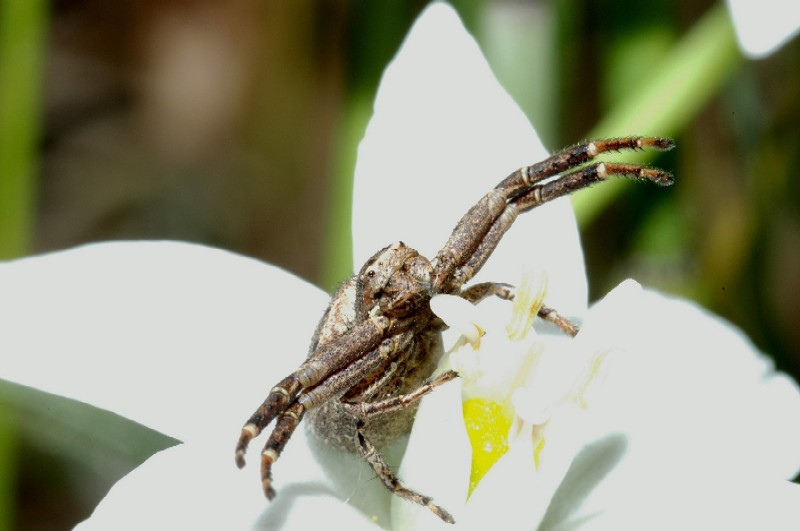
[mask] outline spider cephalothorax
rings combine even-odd
[[[452,516],[426,496],[403,487],[377,449],[409,431],[419,398],[458,375],[448,370],[432,378],[441,354],[441,332],[446,325],[430,311],[430,297],[442,293],[456,294],[473,303],[491,295],[511,300],[515,294],[508,284],[489,282],[464,287],[482,267],[518,215],[546,202],[601,181],[612,175],[651,181],[666,186],[673,181],[667,172],[634,164],[589,162],[602,152],[648,148],[666,150],[674,147],[670,139],[647,137],[628,137],[590,142],[573,146],[533,165],[515,171],[486,194],[460,220],[446,243],[431,262],[401,241],[386,247],[371,257],[360,270],[337,290],[311,341],[308,357],[300,367],[273,387],[263,403],[244,425],[236,449],[236,463],[242,468],[248,443],[276,418],[276,424],[261,454],[262,489],[270,500],[275,494],[270,470],[304,415],[308,413],[312,432],[326,443],[360,454],[392,493],[427,507],[444,521],[453,523]],[[574,336],[578,328],[551,308],[541,307],[538,316],[558,325],[566,333]]]
[[[397,242],[377,252],[366,262],[356,277],[356,288],[358,296],[355,302],[357,316],[361,319],[366,318],[370,312],[377,312],[388,317],[403,317],[429,302],[431,295],[431,277],[433,269],[429,261],[415,250],[407,246],[402,242]]]

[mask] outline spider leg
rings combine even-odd
[[[306,409],[301,403],[296,402],[279,415],[275,427],[267,441],[261,453],[261,475],[263,491],[268,499],[274,498],[275,492],[272,486],[271,466],[277,460],[288,441],[301,421]]]
[[[245,466],[244,456],[249,442],[260,434],[263,430],[275,417],[283,412],[295,398],[300,391],[302,386],[294,374],[285,378],[274,387],[262,404],[253,414],[244,425],[237,443],[235,453],[236,464],[240,468]]]
[[[460,296],[472,303],[475,304],[488,297],[492,296],[496,296],[502,299],[510,301],[514,299],[515,295],[513,290],[513,286],[503,283],[485,282],[472,285],[461,292]],[[543,319],[559,327],[563,332],[572,337],[576,336],[579,330],[578,326],[552,308],[542,304],[538,311],[538,316]]]
[[[293,373],[274,386],[260,407],[254,412],[242,428],[235,450],[236,465],[241,469],[245,464],[244,456],[250,441],[259,435],[267,425],[293,403],[303,389],[317,384],[350,364],[359,356],[374,349],[380,342],[389,326],[388,319],[382,316],[368,319],[341,336],[341,340],[322,347]]]
[[[514,286],[505,283],[487,282],[472,285],[462,291],[460,296],[473,304],[475,304],[491,296],[496,296],[504,300],[510,301],[514,299]]]
[[[322,381],[329,376],[346,367],[365,352],[369,352],[379,345],[387,333],[395,334],[399,325],[390,330],[390,320],[384,316],[371,316],[335,340],[323,346],[312,356],[306,360],[294,374],[303,387],[309,387]]]
[[[405,409],[415,402],[441,385],[450,381],[458,377],[458,372],[451,370],[444,372],[435,378],[422,384],[408,393],[390,397],[385,399],[372,402],[359,402],[355,403],[347,402],[343,402],[342,405],[351,415],[360,420],[366,420],[374,416],[393,412]]]
[[[502,237],[512,224],[518,215],[547,202],[600,182],[613,175],[634,179],[647,180],[663,185],[671,184],[672,178],[669,173],[661,170],[632,164],[608,163],[594,163],[563,174],[552,180],[531,186],[526,192],[517,196],[507,204],[505,209],[486,234],[471,257],[453,273],[454,282],[461,285],[473,277],[491,255]]]
[[[498,184],[496,188],[508,191],[510,196],[514,196],[518,192],[522,192],[528,189],[531,185],[590,161],[600,154],[610,152],[625,150],[641,150],[648,148],[664,151],[672,149],[675,145],[671,139],[656,137],[625,137],[619,138],[597,140],[572,146],[554,154],[542,161],[519,169]]]
[[[385,339],[379,347],[356,361],[348,367],[332,375],[313,388],[302,391],[290,405],[277,414],[278,418],[276,425],[266,443],[261,455],[261,467],[262,487],[267,498],[271,499],[276,495],[272,485],[271,467],[279,457],[286,444],[299,424],[307,410],[312,409],[355,385],[365,374],[373,371],[385,364],[397,351],[397,347],[403,335]],[[245,439],[245,434],[251,434],[248,430],[250,424],[246,424],[237,447],[237,464],[240,460],[244,465],[243,455],[247,444],[252,437]],[[270,396],[274,394],[283,396],[283,392],[273,392]],[[284,382],[293,379],[290,375]]]
[[[610,176],[618,176],[630,179],[647,180],[665,186],[672,184],[672,176],[667,172],[659,169],[633,164],[602,162],[591,164],[563,174],[556,179],[530,187],[527,191],[514,199],[513,204],[517,206],[520,213],[525,212],[542,204],[605,180]]]
[[[362,420],[358,422],[356,430],[356,446],[360,454],[372,468],[377,476],[391,493],[405,499],[426,507],[442,520],[448,523],[455,523],[453,517],[443,508],[433,503],[432,498],[420,494],[403,486],[376,448],[365,436],[363,432],[364,425]]]
[[[432,289],[433,293],[453,293],[476,274],[494,250],[503,235],[513,223],[518,214],[545,202],[585,187],[613,174],[652,180],[660,184],[671,184],[671,176],[666,172],[633,165],[611,164],[587,166],[602,169],[603,177],[598,179],[564,179],[573,173],[568,171],[577,167],[604,152],[626,149],[634,150],[646,147],[663,150],[671,149],[674,145],[670,139],[656,138],[627,137],[617,139],[601,140],[577,145],[555,154],[543,161],[520,169],[510,175],[476,203],[460,220],[449,239],[433,261],[434,271]],[[543,183],[552,176],[556,178]]]
[[[538,311],[538,316],[543,319],[557,326],[566,334],[572,337],[576,336],[580,330],[578,326],[565,317],[560,314],[554,309],[543,305]]]
[[[401,334],[385,339],[381,344],[379,348],[374,350],[344,369],[333,375],[312,389],[302,393],[296,401],[300,403],[307,409],[311,409],[348,390],[364,378],[364,374],[370,374],[390,361],[396,354],[401,343],[405,339],[405,335]]]
[[[661,185],[669,185],[672,181],[671,175],[667,172],[657,169],[631,164],[609,163],[594,163],[563,174],[556,178],[545,182],[533,185],[525,192],[516,196],[507,203],[501,213],[480,240],[473,253],[451,271],[445,291],[454,289],[469,281],[476,274],[489,258],[507,230],[511,227],[517,216],[542,204],[602,181],[613,175],[632,179],[649,180]]]

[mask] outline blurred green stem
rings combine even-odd
[[[639,134],[667,136],[678,134],[717,93],[742,61],[729,16],[724,3],[720,2],[708,12],[674,48],[653,76],[643,80],[641,89],[622,101],[588,134],[586,138],[598,138]],[[590,194],[581,193],[571,196],[579,223],[583,226],[587,225],[622,192],[621,182],[609,182],[600,187],[594,188]],[[653,156],[653,152],[641,152],[634,155],[626,154],[625,161],[644,163]]]
[[[14,511],[16,466],[17,444],[16,423],[12,406],[4,400],[0,400],[0,530],[5,531],[14,528]]]
[[[40,105],[47,9],[44,0],[0,0],[0,260],[25,255],[31,248],[35,181],[38,160],[36,150],[39,134]],[[0,531],[13,528],[16,451],[16,432],[10,404],[0,400]]]
[[[352,240],[351,233],[353,180],[358,146],[372,112],[372,99],[374,95],[370,92],[362,90],[355,93],[345,105],[345,111],[339,127],[335,152],[337,156],[333,163],[333,175],[335,180],[329,202],[330,211],[326,225],[328,228],[323,262],[325,266],[323,271],[322,288],[333,293],[340,282],[352,274],[353,269],[352,256]]]
[[[0,0],[0,260],[25,255],[30,249],[33,219],[34,192],[37,161],[36,146],[39,134],[40,105],[46,7],[44,0]]]

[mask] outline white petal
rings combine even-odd
[[[741,49],[748,56],[752,58],[760,58],[771,54],[796,35],[800,29],[800,3],[795,1],[779,0],[727,0],[728,5]]]
[[[328,299],[323,292],[281,270],[247,258],[201,246],[167,242],[122,242],[89,246],[0,265],[0,321],[10,324],[0,336],[0,349],[4,354],[0,377],[103,407],[187,442],[158,455],[117,484],[87,525],[102,529],[139,528],[231,528],[257,526],[271,529],[288,521],[311,521],[342,505],[346,521],[366,523],[366,519],[348,516],[353,506],[387,524],[390,497],[359,458],[325,447],[298,430],[275,467],[276,501],[269,504],[261,494],[257,454],[263,439],[254,441],[248,468],[239,472],[233,462],[233,448],[243,423],[278,380],[294,369],[305,356],[310,338]]]
[[[587,315],[575,340],[567,339],[564,335],[547,338],[547,345],[537,364],[537,369],[525,387],[517,391],[513,397],[516,415],[531,424],[540,424],[548,418],[554,407],[561,406],[567,398],[571,403],[576,401],[584,406],[591,406],[592,396],[602,390],[604,376],[613,369],[615,353],[628,347],[626,339],[631,322],[635,317],[642,293],[641,285],[632,280],[626,280],[609,293],[605,298],[593,306]]]
[[[434,502],[450,512],[458,523],[463,520],[462,516],[468,490],[471,461],[471,451],[462,416],[460,380],[456,380],[443,386],[424,398],[420,405],[398,476],[406,487],[433,498]],[[448,529],[451,528],[427,509],[394,496],[392,503],[392,529]]]
[[[618,437],[621,444],[612,467],[589,488],[580,487],[591,467],[578,458],[564,483],[575,486],[582,496],[568,498],[564,512],[574,511],[572,519],[588,518],[654,488],[668,492],[688,488],[687,484],[711,478],[721,484],[752,485],[794,477],[800,467],[800,395],[797,384],[785,375],[775,373],[771,363],[733,326],[688,302],[645,291],[635,312],[639,316],[629,321],[630,349],[617,356],[603,388],[592,407],[598,443]],[[549,522],[566,520],[563,514]],[[658,486],[642,487],[654,481]],[[635,505],[636,501],[626,501],[627,506]]]
[[[792,478],[800,468],[800,397],[797,384],[785,375],[775,372],[771,361],[761,354],[739,330],[717,317],[708,314],[692,303],[645,291],[638,318],[630,324],[635,343],[610,374],[604,389],[614,394],[613,412],[636,448],[648,446],[649,457],[723,472],[736,463],[736,475],[752,473],[774,478]]]
[[[584,439],[585,413],[574,408],[553,417],[545,432],[545,442],[539,453],[540,459],[538,469],[534,462],[534,450],[529,433],[524,432],[512,443],[508,452],[488,471],[471,496],[466,511],[467,529],[490,529],[492,521],[502,518],[505,529],[536,529],[549,510],[552,499],[568,470],[573,459]]]
[[[359,149],[355,178],[353,225],[355,264],[361,264],[378,249],[400,239],[431,259],[446,241],[456,223],[472,204],[518,167],[543,159],[547,153],[523,113],[499,84],[474,40],[466,31],[452,7],[437,2],[426,9],[412,29],[397,56],[385,72],[377,95],[374,114]],[[550,286],[548,303],[568,315],[579,315],[586,307],[586,288],[582,254],[569,201],[558,201],[521,216],[479,276],[485,280],[512,282],[521,276],[526,262],[546,270]]]
[[[516,414],[530,421],[537,403],[548,403],[542,396],[560,379],[564,381],[549,393],[559,398],[566,390],[580,385],[586,410],[571,402],[561,403],[544,429],[545,443],[539,455],[539,467],[537,473],[529,475],[528,481],[535,484],[535,495],[529,495],[528,515],[536,515],[535,523],[547,528],[565,520],[581,503],[597,482],[612,470],[625,452],[626,443],[623,437],[616,435],[592,441],[592,418],[595,414],[595,396],[603,382],[596,381],[605,371],[613,371],[614,357],[619,350],[625,348],[623,337],[638,307],[642,292],[641,286],[629,279],[618,286],[590,310],[577,337],[565,345],[549,344],[547,355],[552,357],[552,371],[542,366],[539,380],[534,381],[515,396]],[[476,491],[493,488],[490,484],[482,482]],[[595,372],[588,374],[586,367],[590,367]],[[524,479],[518,479],[521,490]],[[496,501],[491,506],[496,507],[501,501]]]
[[[0,377],[107,409],[184,441],[224,437],[233,445],[240,427],[275,382],[295,368],[305,356],[314,327],[328,300],[323,292],[277,268],[227,252],[201,246],[168,242],[121,242],[86,246],[68,251],[0,264],[0,321],[10,324],[0,336],[0,349],[4,354],[4,363],[0,365]]]
[[[186,529],[324,529],[332,521],[347,529],[369,530],[379,528],[354,507],[338,497],[314,457],[303,444],[290,445],[280,464],[291,471],[297,482],[285,481],[276,498],[270,503],[264,498],[255,475],[236,470],[221,448],[200,443],[190,443],[168,449],[157,454],[116,484],[91,517],[76,528],[81,531],[97,530]]]
[[[529,436],[513,445],[505,455],[487,472],[471,496],[460,528],[478,531],[492,528],[502,521],[502,529],[509,531],[534,529],[548,505],[552,490],[538,481],[534,481],[535,469],[533,458],[533,448]]]
[[[628,529],[645,529],[657,531],[684,529],[759,529],[774,531],[790,531],[800,528],[800,486],[784,481],[731,482],[698,477],[686,477],[681,481],[662,481],[662,477],[653,477],[647,482],[631,485],[624,498],[620,497],[615,505],[602,512],[590,515],[583,515],[555,526],[540,528],[546,529],[594,531]]]

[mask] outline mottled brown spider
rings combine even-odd
[[[249,442],[277,417],[276,424],[261,453],[261,474],[263,490],[269,500],[274,497],[271,469],[306,412],[309,416],[311,431],[326,443],[362,455],[390,492],[426,507],[445,522],[455,522],[450,514],[427,497],[403,486],[376,449],[409,432],[420,397],[459,375],[449,370],[431,379],[442,353],[441,332],[447,326],[431,312],[429,303],[434,294],[455,294],[475,303],[489,296],[513,299],[513,290],[506,284],[484,283],[462,288],[482,267],[519,214],[615,175],[669,185],[673,177],[665,171],[632,164],[601,162],[586,164],[602,152],[651,148],[668,151],[675,144],[667,138],[631,137],[588,142],[570,147],[538,163],[516,170],[480,199],[459,221],[445,245],[431,262],[400,241],[376,252],[353,277],[343,283],[334,295],[313,336],[307,358],[297,370],[273,386],[264,402],[245,423],[236,447],[236,463],[241,469]],[[543,307],[538,316],[556,324],[571,336],[577,334],[577,328],[553,309]]]

